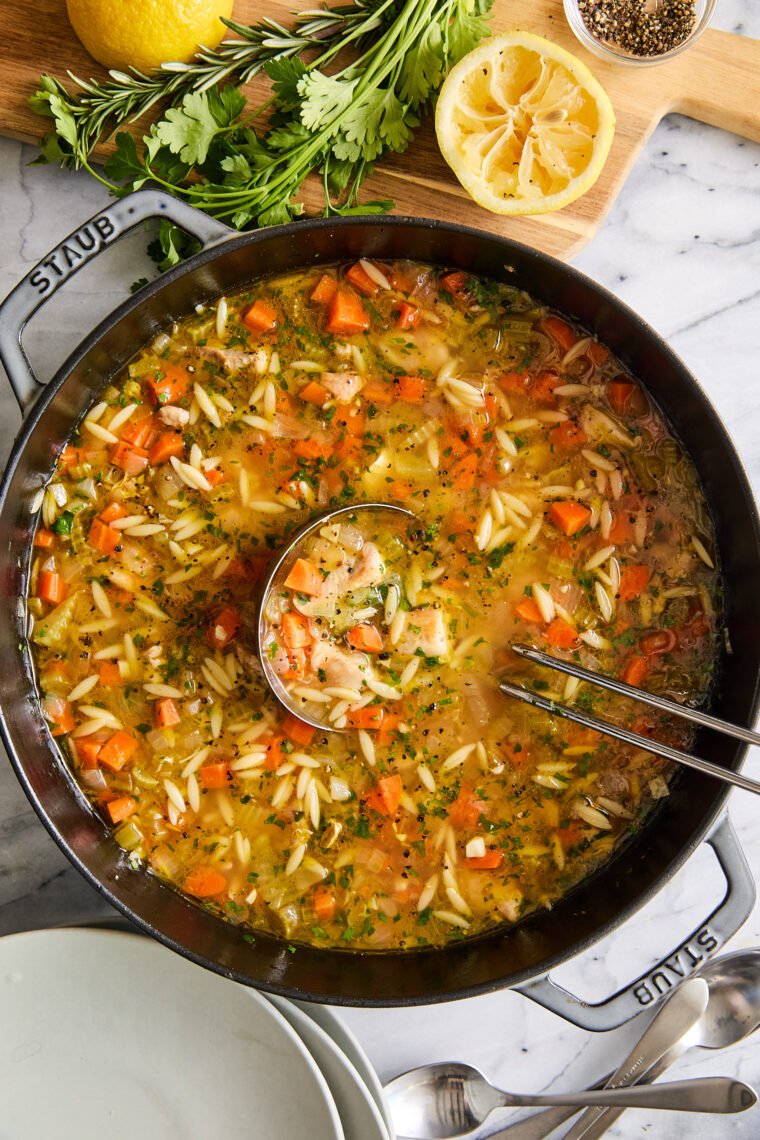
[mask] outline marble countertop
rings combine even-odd
[[[573,263],[627,302],[666,338],[700,380],[732,436],[758,497],[760,493],[760,381],[757,374],[757,337],[760,326],[760,146],[678,116],[670,116],[656,130],[598,235]],[[569,1089],[591,1083],[623,1056],[641,1025],[593,1036],[569,1025],[514,992],[505,992],[422,1009],[340,1011],[362,1042],[383,1079],[427,1061],[457,1058],[480,1066],[494,1081],[514,1090]],[[65,859],[33,814],[4,756],[0,758],[0,933],[103,918],[110,909]],[[676,946],[717,903],[723,892],[722,878],[710,849],[702,847],[668,886],[630,923],[557,972],[556,979],[587,999],[598,1000],[646,970]],[[33,148],[0,139],[0,247],[0,296],[4,296],[31,266],[72,229],[106,203],[106,191],[87,175],[28,165],[35,156]],[[78,274],[30,324],[25,340],[40,377],[47,378],[96,321],[123,299],[130,282],[153,272],[145,256],[146,234],[136,232]],[[747,1140],[760,1135],[760,1107],[743,1116],[720,1118],[628,1111],[608,1134],[621,1140],[644,1136],[681,1140]],[[723,1053],[691,1053],[678,1064],[673,1076],[733,1074],[760,1088],[760,1056],[756,1041]],[[733,792],[729,810],[755,877],[760,877],[760,832],[756,826],[757,802],[749,793]],[[760,6],[752,0],[720,0],[713,25],[760,38]],[[4,382],[0,386],[0,456],[6,457],[21,419],[13,397]],[[759,905],[729,945],[729,949],[760,945]],[[486,1132],[520,1114],[494,1115]],[[754,749],[745,770],[758,774],[760,757]]]

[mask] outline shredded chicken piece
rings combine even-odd
[[[403,654],[414,655],[419,649],[427,657],[447,657],[449,650],[448,633],[445,620],[441,611],[431,607],[411,611],[405,615],[403,631],[397,647],[399,652]]]

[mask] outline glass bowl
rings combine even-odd
[[[676,57],[693,45],[701,36],[709,24],[718,0],[695,0],[696,21],[691,32],[681,43],[669,50],[656,55],[646,56],[636,55],[619,47],[596,38],[587,27],[580,12],[578,0],[564,0],[565,15],[572,30],[581,44],[596,56],[606,61],[634,67],[652,66],[666,62]]]

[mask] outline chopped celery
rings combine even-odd
[[[67,598],[36,625],[33,634],[33,639],[36,643],[50,647],[55,647],[61,645],[74,614],[78,594],[72,593]]]

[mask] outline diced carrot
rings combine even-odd
[[[501,376],[498,381],[500,386],[504,391],[519,394],[527,394],[532,375],[526,371],[519,372],[515,371],[509,371]]]
[[[470,490],[474,487],[475,478],[478,466],[478,457],[474,452],[455,462],[451,469],[452,487],[462,490]]]
[[[614,513],[613,521],[610,528],[607,541],[615,545],[623,544],[628,541],[633,537],[634,530],[628,513],[624,511]]]
[[[40,548],[47,549],[51,548],[55,543],[56,537],[53,531],[40,527],[36,532],[33,545]]]
[[[353,728],[360,728],[371,731],[376,731],[380,729],[385,715],[383,708],[376,706],[366,706],[347,714],[347,726]]]
[[[525,598],[514,606],[514,612],[523,622],[544,624],[544,620],[543,616],[537,604],[533,598]]]
[[[198,777],[202,786],[207,789],[216,789],[228,787],[230,782],[230,767],[228,761],[215,761],[201,766],[198,770]]]
[[[314,597],[319,596],[322,591],[322,578],[316,565],[308,560],[299,558],[295,563],[285,581],[286,588]]]
[[[334,294],[337,288],[337,282],[336,278],[329,274],[323,274],[309,297],[311,301],[318,304],[327,304]]]
[[[149,460],[151,465],[156,466],[168,462],[171,456],[181,456],[184,452],[184,442],[182,436],[177,432],[171,431],[161,435],[149,452]]]
[[[420,310],[414,305],[408,302],[402,302],[398,311],[397,320],[397,324],[399,328],[406,331],[415,328],[419,323],[421,317]]]
[[[673,630],[660,630],[648,634],[640,639],[639,645],[643,653],[647,656],[655,656],[671,652],[675,647],[678,640]]]
[[[126,517],[129,513],[128,509],[121,503],[112,500],[100,514],[100,518],[105,524],[110,524],[120,518]]]
[[[536,375],[531,381],[529,390],[532,398],[538,402],[550,404],[556,404],[557,398],[553,391],[564,382],[557,372],[550,370],[543,370]]]
[[[232,641],[240,629],[241,619],[239,610],[231,604],[223,608],[220,612],[208,625],[206,631],[207,640],[214,649],[224,650]]]
[[[277,328],[279,321],[279,315],[276,309],[266,301],[259,299],[247,309],[242,318],[244,324],[253,332],[274,332]]]
[[[548,316],[542,321],[543,328],[557,343],[563,355],[569,351],[577,341],[576,335],[570,326],[563,320],[556,316]]]
[[[485,855],[474,857],[466,857],[465,862],[467,869],[472,870],[493,870],[501,866],[504,859],[504,855],[503,851],[496,847],[492,847],[487,850]]]
[[[399,730],[402,720],[401,714],[385,711],[380,726],[378,730],[376,739],[378,744],[384,747],[390,743],[393,733]]]
[[[332,921],[336,911],[336,901],[333,892],[327,887],[323,885],[319,885],[314,888],[312,899],[312,908],[316,919],[321,923]]]
[[[367,807],[378,812],[384,816],[391,817],[395,815],[400,803],[403,787],[401,776],[396,773],[380,778],[376,785],[365,799],[365,803]]]
[[[137,808],[137,804],[131,795],[123,795],[110,800],[103,805],[110,819],[113,824],[119,823],[134,813]]]
[[[308,650],[304,649],[292,649],[286,646],[286,650],[289,666],[281,675],[286,678],[290,679],[301,680],[305,678],[307,670],[308,660]]]
[[[327,331],[335,335],[350,336],[366,331],[370,326],[370,321],[359,299],[349,292],[338,288],[328,304],[326,327]]]
[[[83,453],[81,449],[70,446],[65,446],[61,452],[57,461],[57,466],[59,470],[66,470],[73,466],[79,465],[82,461]]]
[[[226,474],[220,466],[216,465],[203,469],[203,474],[212,487],[216,486],[224,482],[226,478]]]
[[[274,771],[278,768],[282,762],[282,745],[284,738],[282,735],[276,735],[269,740],[265,745],[266,757],[265,766],[267,770]]]
[[[645,657],[638,655],[634,655],[628,659],[622,672],[621,679],[626,683],[636,687],[641,686],[649,671],[649,667]]]
[[[527,765],[530,758],[530,750],[520,743],[508,741],[503,745],[506,757],[514,767],[519,768]]]
[[[638,597],[646,587],[649,580],[650,571],[648,566],[642,565],[627,566],[622,569],[620,575],[620,583],[617,596],[623,601],[629,601]]]
[[[284,719],[281,725],[283,733],[292,741],[306,747],[310,744],[317,730],[311,725],[292,714],[288,714]]]
[[[178,709],[172,698],[163,698],[158,701],[155,708],[156,723],[158,727],[172,727],[180,723],[181,717]]]
[[[113,771],[120,771],[128,762],[138,747],[138,741],[123,730],[119,730],[102,746],[98,758],[100,764],[104,765]]]
[[[560,649],[567,650],[577,648],[581,643],[576,630],[561,618],[556,617],[542,634],[548,644]]]
[[[584,528],[591,517],[591,511],[580,503],[572,500],[554,501],[548,513],[552,522],[569,537],[574,535]]]
[[[556,833],[563,850],[567,850],[572,847],[578,844],[582,837],[582,825],[580,821],[576,820],[571,820],[563,827],[558,828]]]
[[[473,827],[478,821],[486,806],[484,802],[474,795],[474,789],[472,783],[463,783],[456,798],[450,805],[448,809],[448,820],[454,827],[461,828]]]
[[[155,404],[166,404],[175,403],[181,400],[188,394],[193,382],[193,376],[185,367],[169,364],[164,364],[161,369],[145,382],[149,399]]]
[[[88,536],[88,542],[103,554],[111,555],[122,540],[122,535],[120,531],[104,523],[101,518],[95,518],[92,522]]]
[[[592,341],[586,349],[586,355],[595,366],[600,367],[606,362],[609,357],[609,350],[603,345],[597,341]]]
[[[125,442],[121,441],[111,447],[110,461],[113,465],[121,468],[128,475],[136,475],[141,473],[148,467],[148,452],[141,448],[132,446]]]
[[[186,893],[198,898],[214,897],[227,890],[227,881],[224,875],[214,868],[206,866],[197,866],[185,878],[183,888]]]
[[[427,382],[423,377],[414,375],[406,375],[398,378],[395,382],[400,399],[406,402],[413,403],[421,403],[425,397],[427,386]]]
[[[549,433],[549,439],[553,446],[557,448],[567,448],[579,445],[585,443],[587,439],[585,434],[578,424],[571,420],[568,420],[556,425]]]
[[[98,756],[102,745],[102,741],[96,741],[89,737],[85,737],[77,740],[76,745],[82,768],[86,770],[92,770],[98,768]]]
[[[117,662],[101,662],[99,665],[99,682],[102,687],[112,687],[121,684],[121,673]]]
[[[364,385],[363,394],[367,403],[387,406],[391,405],[396,397],[396,393],[389,383],[381,380],[370,380]]]
[[[450,534],[468,535],[473,533],[473,520],[468,516],[466,512],[457,510],[451,513],[445,527],[445,531]]]
[[[383,651],[383,643],[382,638],[375,625],[370,622],[363,622],[351,629],[346,635],[346,641],[355,649],[371,653],[378,653]]]
[[[250,558],[236,557],[229,564],[226,571],[226,575],[234,579],[239,579],[249,582],[255,582],[260,579],[268,561],[262,557]]]
[[[343,427],[349,435],[356,437],[364,436],[366,424],[365,417],[363,411],[353,406],[337,407],[332,421],[335,426]]]
[[[462,432],[471,448],[477,448],[482,445],[484,433],[488,425],[484,420],[480,420],[471,422],[465,425]]]
[[[623,414],[630,399],[634,392],[636,385],[632,382],[626,381],[618,378],[610,382],[607,386],[607,394],[610,405],[618,414]]]
[[[303,649],[311,645],[312,640],[310,632],[308,619],[302,615],[291,611],[283,615],[282,623],[283,637],[287,646],[292,649]]]
[[[138,420],[132,420],[121,430],[121,439],[134,446],[143,449],[150,449],[155,441],[157,434],[154,425],[152,414],[145,415]]]
[[[295,455],[302,460],[308,460],[315,461],[320,459],[327,460],[333,451],[333,445],[331,441],[325,441],[310,439],[304,439],[295,441],[293,450]]]
[[[47,694],[40,703],[45,720],[57,726],[51,733],[55,736],[70,732],[74,729],[75,723],[70,703],[62,697],[51,694]]]
[[[348,282],[361,293],[368,297],[373,297],[379,292],[379,286],[366,272],[359,261],[345,271],[345,277]]]
[[[53,571],[42,571],[39,575],[37,591],[38,596],[43,600],[52,604],[57,605],[66,597],[67,591],[67,586],[62,576]]]
[[[321,385],[315,381],[310,381],[298,393],[299,397],[306,402],[313,403],[320,406],[327,402],[329,395],[326,389]]]
[[[439,285],[442,289],[452,295],[461,297],[468,294],[467,286],[470,279],[470,275],[463,271],[454,271],[444,275],[440,278]]]
[[[278,415],[288,415],[293,413],[293,402],[288,392],[278,388],[276,391],[275,402],[275,409]]]

